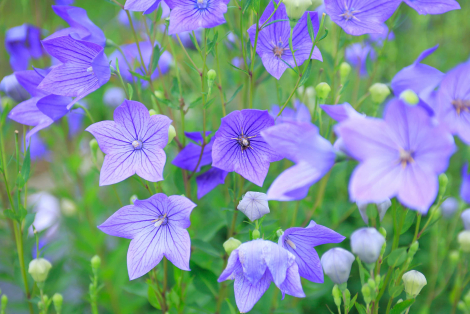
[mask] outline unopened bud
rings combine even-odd
[[[7,295],[3,294],[5,295],[2,295],[1,300],[1,308],[2,312],[5,312],[7,306],[8,300],[8,299]]]
[[[55,293],[52,298],[52,299],[54,306],[55,309],[57,313],[60,313],[62,308],[63,300],[63,296],[61,294],[57,293]]]
[[[367,283],[371,289],[371,290],[375,290],[376,286],[376,283],[374,279],[370,278],[369,278],[367,282]]]
[[[236,249],[242,244],[239,240],[232,237],[231,237],[223,243],[223,246],[227,254],[230,255],[232,251]]]
[[[150,109],[149,112],[150,116],[156,115],[157,113],[154,109]]]
[[[324,253],[321,259],[321,264],[325,273],[329,276],[332,281],[337,284],[341,284],[346,283],[349,277],[352,265],[355,259],[353,254],[341,248],[333,248]]]
[[[73,216],[77,211],[77,207],[75,203],[72,200],[64,198],[60,200],[60,206],[62,213],[66,216]]]
[[[376,275],[375,279],[375,283],[378,288],[380,285],[381,280],[381,276],[380,275]]]
[[[326,99],[331,91],[331,87],[326,83],[324,82],[320,82],[315,88],[316,94],[318,98],[322,99]]]
[[[284,231],[282,229],[278,229],[276,232],[277,236],[280,237],[284,234]]]
[[[365,303],[368,304],[371,302],[371,290],[370,288],[367,284],[361,287],[363,288],[361,289]]]
[[[399,98],[403,101],[410,105],[415,105],[419,103],[419,98],[417,94],[412,90],[411,89],[407,89],[400,94]]]
[[[371,93],[371,98],[374,103],[379,104],[383,103],[385,100],[390,94],[390,90],[388,86],[382,83],[374,83],[369,89],[370,95]]]
[[[157,99],[164,99],[165,97],[163,92],[161,91],[155,91],[154,94]]]
[[[212,69],[210,69],[207,73],[207,77],[208,81],[212,81],[213,82],[215,80],[216,76],[216,71]]]
[[[458,241],[463,252],[470,252],[470,230],[466,230],[461,232],[458,234]]]
[[[351,246],[353,253],[357,254],[361,260],[368,264],[372,264],[376,262],[380,255],[382,247],[385,242],[385,238],[374,228],[362,228],[355,231],[351,236]]]
[[[462,301],[459,301],[457,305],[457,308],[461,311],[466,313],[467,312],[467,308],[466,304]]]
[[[343,292],[345,301],[345,307],[348,308],[349,308],[351,298],[351,294],[349,290],[347,289],[346,288]]]
[[[448,183],[448,178],[445,173],[443,173],[438,176],[439,181],[439,197],[442,197],[444,194],[446,190]]]
[[[173,140],[176,135],[176,131],[173,125],[170,125],[168,131],[168,144]]]
[[[416,241],[410,246],[408,253],[408,257],[412,259],[416,253],[419,248],[419,243],[420,242]]]
[[[284,5],[285,4],[288,17],[293,20],[297,20],[300,19],[307,9],[312,5],[312,1],[310,0],[283,0]]]
[[[52,267],[51,263],[45,259],[43,258],[36,258],[38,259],[33,259],[29,264],[28,272],[36,283],[43,283],[47,278],[49,272]]]
[[[402,279],[404,283],[404,288],[406,293],[409,298],[414,298],[419,294],[422,289],[427,283],[425,276],[421,273],[415,270],[411,270],[406,273],[402,276]]]
[[[252,235],[253,239],[259,239],[260,237],[260,231],[258,229],[254,229],[256,230],[253,230]]]
[[[101,258],[97,255],[96,255],[91,258],[91,266],[93,270],[98,270],[100,268],[101,264]]]
[[[350,73],[352,68],[350,64],[346,62],[342,62],[339,69],[341,80],[341,82],[345,82]]]
[[[133,203],[137,200],[138,200],[137,194],[136,196],[135,194],[131,196],[130,199],[130,204],[133,205],[135,204]]]
[[[449,259],[451,263],[455,265],[459,261],[460,257],[460,252],[458,250],[454,250],[449,253]]]

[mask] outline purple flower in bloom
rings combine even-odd
[[[69,24],[69,28],[59,30],[46,38],[45,40],[69,35],[75,39],[94,43],[103,47],[105,46],[106,40],[105,36],[102,30],[98,27],[88,18],[86,10],[82,8],[70,6],[60,5],[56,5],[51,7],[56,14]]]
[[[346,238],[335,231],[311,221],[306,228],[298,227],[288,228],[279,239],[278,244],[290,252],[295,256],[295,260],[299,268],[299,275],[304,278],[313,282],[323,283],[324,279],[322,266],[318,255],[314,248],[316,246],[329,243],[340,243]]]
[[[126,2],[124,8],[126,10],[132,11],[143,12],[143,14],[149,14],[156,10],[161,1],[162,0],[126,0]]]
[[[309,109],[304,104],[297,100],[294,100],[294,108],[286,107],[283,111],[281,115],[279,116],[275,122],[278,124],[286,122],[311,122],[311,115]],[[271,110],[271,114],[275,120],[281,108],[277,105],[272,105]]]
[[[470,62],[468,62],[458,66],[446,74],[442,81],[438,92],[437,115],[438,120],[447,127],[452,134],[457,134],[466,144],[470,144]]]
[[[351,118],[361,118],[365,116],[359,113],[348,103],[343,103],[345,104],[331,105],[320,105],[321,108],[334,120],[338,122],[341,122]]]
[[[332,20],[334,22],[340,26],[345,32],[351,35],[358,36],[369,33],[383,33],[387,31],[386,26],[384,23],[388,18],[390,18],[400,4],[402,0],[377,0],[373,1],[369,0],[325,0],[326,11]]]
[[[374,62],[377,57],[376,53],[372,46],[366,43],[366,44],[359,43],[355,43],[345,48],[345,59],[358,71],[361,76],[367,76],[368,72],[367,71],[367,58]]]
[[[341,136],[348,151],[353,157],[361,162],[353,173],[349,185],[350,196],[353,201],[377,203],[395,196],[406,206],[425,214],[436,197],[438,190],[438,175],[446,170],[448,166],[449,159],[455,150],[455,146],[452,136],[441,126],[435,126],[427,112],[421,106],[410,106],[398,99],[393,99],[388,104],[385,111],[384,120],[373,118],[349,119],[336,126],[336,132]]]
[[[198,189],[197,194],[198,199],[202,198],[205,195],[211,191],[217,186],[221,184],[224,184],[226,176],[227,176],[228,172],[215,167],[211,167],[208,171],[196,177],[196,181]]]
[[[18,81],[16,77],[15,73],[8,75],[3,78],[0,83],[0,91],[3,92],[9,97],[18,102],[24,101],[30,97],[29,93],[28,93]]]
[[[169,34],[171,35],[186,31],[191,31],[200,28],[212,28],[225,23],[224,13],[226,13],[229,0],[165,0],[171,10],[170,15]]]
[[[44,91],[38,88],[39,83],[44,79],[42,70],[37,69],[35,70],[20,71],[15,73],[16,78],[21,86],[27,90],[31,96],[31,98],[20,103],[11,110],[8,117],[16,122],[34,127],[26,134],[26,139],[29,140],[31,136],[40,130],[50,126],[53,122],[58,120],[68,113],[67,105],[71,102],[71,98],[62,96],[54,95]]]
[[[265,68],[274,77],[279,80],[284,72],[288,67],[285,62],[287,62],[290,66],[295,67],[294,57],[289,47],[290,27],[285,5],[281,3],[275,13],[273,3],[269,2],[259,21],[260,26],[264,24],[269,18],[274,13],[272,17],[269,21],[281,20],[281,21],[271,24],[263,28],[259,33],[256,51],[260,57]],[[317,35],[319,28],[318,14],[315,12],[305,12],[294,28],[292,35],[292,44],[296,62],[300,67],[309,57],[313,44],[309,34],[307,23],[307,18],[311,19],[312,24],[315,36]],[[257,24],[250,26],[248,31],[252,45],[254,48]],[[322,61],[322,57],[319,48],[315,47],[310,59],[316,59]]]
[[[106,154],[100,175],[100,186],[113,184],[121,181],[135,174],[146,180],[154,182],[163,180],[163,168],[166,160],[166,156],[163,149],[166,145],[168,141],[168,130],[171,120],[165,116],[161,115],[155,115],[151,116],[144,105],[135,101],[125,100],[114,112],[114,121],[102,121],[89,126],[86,130],[94,135],[102,151]]]
[[[460,9],[460,6],[457,1],[453,0],[404,0],[405,3],[417,11],[420,15],[433,14],[441,14],[449,11],[454,10]]]
[[[240,111],[235,111],[223,118],[219,129],[215,134],[215,139],[212,150],[213,166],[220,169],[230,172],[234,171],[258,186],[262,186],[268,171],[270,163],[280,160],[282,157],[277,154],[260,135],[261,131],[269,127],[274,125],[274,120],[266,110],[245,109]]]
[[[38,88],[56,95],[76,97],[67,107],[69,109],[78,101],[90,93],[96,90],[110,80],[111,73],[108,61],[102,47],[94,43],[77,40],[69,36],[63,36],[42,41],[44,47],[48,53],[59,60],[61,64],[52,68],[39,85]]]
[[[145,72],[140,63],[140,56],[136,43],[121,46],[122,51],[124,52],[125,58],[122,56],[121,52],[117,50],[110,55],[111,65],[116,68],[116,59],[118,59],[121,77],[129,82],[133,82],[137,79],[128,71],[132,71],[145,76]],[[162,53],[157,66],[152,71],[151,79],[153,80],[164,74],[168,73],[170,69],[170,66],[173,60],[171,54],[167,51]],[[153,48],[149,40],[148,41],[140,42],[139,44],[146,69],[148,69],[151,63],[152,54]],[[144,87],[148,82],[141,80]],[[154,45],[160,45],[156,41]],[[137,67],[133,66],[138,63]]]
[[[41,29],[28,24],[23,24],[23,25],[11,28],[12,29],[7,30],[5,37],[5,47],[10,56],[10,64],[13,70],[16,71],[26,70],[28,68],[29,60],[32,58],[37,59],[43,56],[43,52],[40,41],[41,37]]]
[[[133,205],[124,206],[111,216],[102,224],[98,228],[109,235],[132,239],[128,250],[127,259],[129,278],[132,280],[142,276],[151,270],[161,261],[164,256],[177,267],[183,270],[189,271],[190,247],[190,237],[186,229],[190,226],[189,215],[196,205],[186,197],[173,195],[168,197],[160,192],[145,200],[136,200]]]
[[[46,161],[50,161],[50,152],[42,139],[39,135],[39,133],[36,133],[30,137],[29,142],[30,157],[32,161],[36,161],[38,160],[45,159]],[[23,152],[24,152],[24,145],[25,143],[23,142],[21,147]]]
[[[465,163],[462,169],[462,181],[460,189],[460,196],[465,202],[470,204],[470,174],[468,171],[468,163]]]
[[[301,284],[298,265],[296,264],[294,255],[280,246],[270,241],[259,239],[244,243],[232,252],[229,258],[227,266],[218,279],[219,283],[226,280],[235,280],[234,287],[235,297],[237,306],[240,312],[245,313],[251,310],[256,303],[267,290],[272,282],[281,290],[283,297],[287,294],[297,297],[305,297]]]
[[[283,123],[262,131],[262,136],[267,143],[279,154],[297,164],[286,170],[278,176],[272,184],[267,193],[269,200],[289,201],[302,199],[306,197],[310,186],[314,184],[328,172],[334,164],[336,155],[333,148],[330,143],[319,135],[318,128],[314,125],[310,123]]]

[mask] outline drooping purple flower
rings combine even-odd
[[[384,33],[386,30],[386,26],[384,23],[387,19],[391,17],[400,4],[402,0],[377,0],[373,1],[369,0],[325,0],[326,11],[330,18],[346,32],[351,35],[358,36],[370,33]]]
[[[349,185],[350,200],[362,202],[379,202],[395,196],[406,206],[425,214],[436,197],[438,190],[438,175],[446,170],[448,166],[449,159],[455,150],[455,145],[452,137],[443,126],[435,126],[427,112],[421,106],[410,106],[398,99],[393,99],[387,105],[384,116],[384,120],[373,118],[349,119],[336,126],[336,132],[343,140],[349,153],[361,163],[353,172]]]
[[[281,108],[277,105],[271,105],[271,114],[276,120],[276,124],[288,122],[311,122],[311,115],[309,109],[302,103],[298,100],[294,100],[294,108],[287,107],[283,110],[282,114],[278,117],[277,116]]]
[[[441,83],[438,93],[437,109],[436,109],[438,121],[445,125],[452,134],[457,134],[466,144],[470,144],[470,62],[467,62],[458,66],[446,74]]]
[[[17,102],[21,102],[28,99],[30,96],[29,94],[18,81],[16,77],[15,73],[8,75],[3,78],[0,83],[0,91],[4,93],[15,101]]]
[[[81,108],[71,110],[67,115],[67,117],[69,128],[69,136],[73,136],[77,134],[82,130],[84,119],[86,114],[84,110]]]
[[[28,69],[29,61],[31,58],[38,59],[44,54],[41,45],[41,29],[37,27],[27,24],[23,24],[23,25],[11,28],[12,29],[7,30],[5,37],[5,46],[6,50],[10,56],[10,65],[14,71],[20,71]]]
[[[333,248],[324,253],[321,258],[321,263],[324,271],[330,278],[334,283],[339,285],[347,282],[349,277],[352,265],[355,259],[353,254],[341,248]]]
[[[67,105],[68,110],[78,101],[97,89],[109,81],[111,74],[109,63],[102,47],[93,43],[74,39],[70,36],[63,36],[42,41],[44,47],[48,53],[59,60],[61,64],[52,68],[39,85],[38,88],[53,94],[62,96],[77,97]]]
[[[302,199],[307,196],[309,188],[327,173],[334,164],[336,155],[333,148],[329,142],[319,135],[318,127],[310,123],[283,123],[262,131],[262,138],[279,154],[297,164],[286,170],[278,176],[270,187],[267,193],[269,200],[289,201]]]
[[[279,239],[278,244],[290,252],[295,256],[295,260],[299,268],[299,275],[304,278],[313,282],[322,283],[324,280],[323,271],[319,257],[314,247],[320,245],[330,243],[339,243],[343,241],[345,237],[334,231],[326,227],[319,225],[312,220],[306,228],[298,227],[288,228]]]
[[[358,72],[362,76],[368,76],[367,67],[367,61],[368,57],[371,61],[375,61],[377,57],[376,53],[372,46],[366,43],[365,44],[359,43],[355,43],[345,48],[345,57],[346,61],[352,65]]]
[[[420,15],[433,14],[442,14],[452,10],[460,9],[460,6],[458,2],[454,0],[404,0],[405,3],[417,11]]]
[[[56,14],[69,24],[69,28],[62,29],[57,31],[45,39],[46,40],[69,35],[75,39],[94,43],[103,47],[106,45],[106,39],[103,31],[90,20],[85,9],[77,7],[62,5],[53,5],[52,8]]]
[[[201,28],[212,28],[225,23],[224,13],[226,13],[229,0],[165,0],[171,10],[170,14],[169,35],[171,35],[186,31],[192,31]]]
[[[462,169],[462,181],[460,189],[460,196],[466,203],[470,204],[470,174],[468,171],[468,163],[469,162],[465,163]]]
[[[204,173],[196,177],[197,189],[197,194],[198,200],[204,196],[211,191],[220,184],[224,184],[226,176],[228,175],[228,172],[214,167],[212,167]]]
[[[109,235],[132,239],[128,250],[127,259],[128,272],[130,280],[138,278],[150,271],[161,261],[164,256],[177,267],[183,270],[189,271],[190,248],[191,244],[189,235],[186,229],[190,226],[189,216],[196,205],[184,196],[175,195],[168,197],[160,192],[145,200],[136,200],[133,205],[124,206],[111,216],[102,224],[98,228]]]
[[[94,135],[97,140],[101,150],[106,154],[100,175],[100,186],[113,184],[121,181],[135,174],[148,181],[155,182],[163,180],[163,168],[166,160],[166,156],[163,149],[166,145],[168,141],[168,129],[171,121],[168,117],[161,115],[155,115],[151,116],[144,105],[135,101],[125,100],[114,112],[114,121],[102,121],[89,126],[86,130]]]
[[[215,134],[215,139],[212,150],[213,166],[220,169],[230,172],[234,171],[253,183],[257,185],[262,186],[268,171],[270,163],[280,160],[282,157],[277,154],[273,148],[269,146],[261,136],[261,131],[269,127],[274,125],[274,120],[266,110],[245,109],[240,111],[234,111],[222,119],[220,128]]]
[[[290,30],[291,31],[285,6],[282,2],[274,13],[274,4],[269,2],[259,21],[260,28],[270,17],[273,12],[274,14],[268,22],[273,21],[282,20],[264,27],[259,31],[256,52],[260,57],[265,68],[274,77],[279,80],[284,72],[288,67],[287,62],[291,67],[295,68],[294,56],[296,61],[299,66],[308,60],[313,45],[308,30],[307,19],[310,18],[311,20],[315,36],[317,36],[319,25],[318,14],[315,12],[305,12],[294,28],[292,35],[292,42],[294,57],[289,47]],[[248,33],[250,37],[250,42],[254,48],[257,24],[255,24],[248,29]],[[321,51],[316,46],[310,58],[322,61]]]
[[[298,265],[296,264],[294,255],[280,246],[270,241],[259,239],[244,243],[232,252],[229,258],[227,266],[218,279],[219,283],[226,280],[235,280],[234,287],[235,297],[237,306],[240,312],[245,313],[251,310],[256,303],[267,290],[272,282],[281,290],[283,297],[287,294],[297,297],[305,297],[301,284]]]
[[[149,14],[156,10],[161,1],[162,0],[126,0],[124,7],[125,10],[141,12],[143,12],[143,14]]]
[[[26,138],[29,142],[30,137],[38,131],[47,127],[64,116],[70,110],[66,107],[72,100],[68,97],[53,95],[38,88],[44,77],[39,74],[43,71],[41,69],[34,70],[20,71],[15,73],[15,76],[19,83],[31,96],[31,98],[22,102],[13,108],[9,113],[8,118],[25,125],[33,126],[33,128],[27,132]]]
[[[43,140],[39,135],[39,133],[35,133],[37,134],[32,135],[29,140],[29,145],[30,155],[31,161],[36,161],[44,159],[47,161],[50,161],[50,152]],[[24,154],[24,151],[25,143],[23,140],[21,147],[22,150]],[[28,145],[27,141],[26,145]]]
[[[125,58],[124,58],[119,50],[117,50],[111,54],[109,58],[112,66],[116,68],[116,59],[118,59],[120,73],[124,80],[129,82],[133,82],[138,79],[132,75],[129,71],[135,72],[141,75],[145,75],[145,72],[141,64],[139,52],[136,43],[121,46],[122,51],[124,52]],[[157,66],[150,72],[152,73],[151,78],[153,80],[169,72],[171,64],[173,60],[171,55],[168,51],[164,51],[160,58]],[[151,63],[153,48],[150,41],[144,41],[139,43],[143,59],[145,64],[145,68],[148,69]],[[144,86],[149,83],[140,79],[142,86]],[[156,41],[154,45],[160,45]]]
[[[103,96],[103,103],[108,106],[112,107],[116,107],[118,106],[125,100],[126,96],[125,92],[122,88],[114,86],[111,87],[106,89]]]

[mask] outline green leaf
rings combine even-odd
[[[391,297],[394,298],[398,297],[402,292],[404,290],[404,286],[405,285],[401,284],[397,286],[394,285],[394,281],[392,281],[389,286],[388,288],[388,292]]]
[[[405,233],[412,225],[414,221],[416,216],[416,212],[414,211],[408,210],[406,213],[406,215],[404,223],[400,232],[400,235]]]
[[[234,307],[231,303],[229,299],[227,298],[225,299],[228,305],[230,312],[230,314],[237,314],[237,312]]]
[[[36,213],[28,213],[25,218],[24,228],[24,232],[23,232],[24,237],[27,237],[28,233],[28,230],[30,226],[31,226],[34,221]]]
[[[318,43],[327,37],[329,32],[327,31],[329,30],[325,29],[325,33],[324,34],[317,42]]]
[[[352,299],[350,302],[349,308],[348,311],[351,311],[352,308],[355,304],[356,300],[358,296],[358,294],[356,294]]]
[[[200,104],[202,100],[202,97],[204,96],[201,96],[199,97],[190,103],[188,108],[193,108]]]
[[[309,77],[311,73],[312,64],[312,60],[309,60],[309,62],[299,83],[299,87],[305,84]]]
[[[151,66],[152,71],[157,68],[160,57],[163,52],[159,46],[158,44],[154,47],[153,51],[152,64],[151,62],[152,68]]]
[[[130,71],[129,69],[129,71],[131,74],[132,75],[138,78],[143,80],[150,81],[150,78],[146,76],[140,74],[133,71]]]
[[[275,20],[268,23],[263,26],[262,29],[263,29],[272,24],[279,22],[285,21],[289,21],[289,19],[277,19],[279,20]]]
[[[396,304],[392,309],[390,313],[391,314],[399,314],[407,309],[414,303],[415,299],[410,299]]]
[[[400,248],[391,252],[387,257],[387,263],[389,267],[397,267],[399,266],[406,260],[407,256],[406,248]]]
[[[315,37],[312,23],[310,18],[307,18],[308,31],[312,42],[313,44]]]
[[[174,104],[169,100],[168,99],[158,98],[158,101],[166,105],[171,108],[176,110],[180,110],[181,108],[178,106]]]
[[[214,48],[217,43],[218,37],[218,33],[216,30],[212,40],[208,43],[208,47],[207,54],[209,54],[213,48]]]
[[[247,0],[244,4],[242,12],[242,14],[244,14],[246,10],[250,5],[252,1],[253,0]]]
[[[367,314],[366,310],[364,306],[358,303],[355,303],[355,306],[356,308],[359,313],[360,314]]]
[[[132,100],[133,93],[133,89],[131,84],[129,83],[127,83],[129,98],[129,100]]]
[[[296,73],[297,73],[297,70],[296,70],[289,64],[281,58],[278,59],[285,63],[288,67]]]
[[[156,294],[157,293],[152,286],[149,286],[148,289],[147,294],[148,292],[148,300],[151,305],[155,308],[159,310],[161,310],[161,307],[157,297]]]
[[[206,109],[207,109],[211,106],[215,99],[215,97],[213,98],[206,103],[204,107]]]
[[[198,239],[192,239],[191,242],[191,246],[204,252],[214,257],[221,258],[222,258],[222,256],[221,252],[217,251],[211,244],[205,241]]]
[[[229,62],[227,62],[229,65],[238,70],[244,73],[249,76],[249,73],[245,70],[242,69],[235,66]]]
[[[232,96],[226,103],[226,105],[233,101],[236,96],[241,90],[243,88],[243,84],[239,86]]]
[[[12,220],[14,220],[18,221],[16,213],[13,210],[9,209],[8,210],[4,210],[3,212],[4,216]]]

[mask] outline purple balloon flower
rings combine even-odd
[[[449,11],[454,10],[460,9],[460,6],[457,1],[453,0],[404,0],[405,3],[417,11],[420,15],[433,14],[441,14]]]
[[[39,135],[39,133],[37,133],[30,137],[29,141],[29,145],[30,155],[31,161],[36,161],[44,159],[44,160],[49,161],[50,161],[51,153],[48,149],[42,138]],[[21,149],[24,153],[24,141],[23,140],[21,147]]]
[[[169,35],[171,35],[186,31],[191,31],[200,28],[212,28],[225,23],[224,13],[227,11],[227,4],[231,1],[227,0],[165,0],[171,10],[170,14]]]
[[[277,177],[270,187],[267,193],[268,199],[273,200],[285,201],[300,200],[307,196],[309,188],[327,173],[334,164],[336,155],[332,146],[328,141],[320,136],[317,127],[310,123],[292,123],[280,124],[265,130],[261,132],[263,138],[277,153],[297,164],[286,170]]]
[[[345,57],[346,61],[352,65],[358,71],[361,76],[367,76],[368,72],[367,71],[367,59],[368,57],[371,61],[375,61],[377,57],[376,53],[372,46],[366,43],[366,44],[359,43],[355,43],[345,48]]]
[[[0,83],[0,91],[5,93],[8,97],[12,98],[14,101],[19,102],[26,100],[31,96],[29,94],[18,81],[16,77],[15,73],[12,74],[8,75],[3,78]]]
[[[148,181],[155,182],[163,180],[163,168],[166,160],[166,156],[163,149],[166,145],[168,141],[168,130],[171,120],[167,117],[163,115],[156,115],[150,116],[149,112],[143,104],[135,101],[125,100],[114,112],[114,121],[102,121],[91,125],[86,130],[94,135],[102,151],[106,154],[100,175],[100,186],[113,184],[122,181],[135,174]]]
[[[14,71],[27,70],[30,58],[39,59],[44,53],[40,43],[41,35],[41,29],[37,27],[27,24],[23,24],[23,25],[11,28],[12,29],[7,30],[5,37],[5,46],[6,50],[10,56],[10,65]]]
[[[226,176],[228,175],[228,172],[215,167],[212,167],[204,173],[196,177],[196,181],[198,190],[197,191],[197,195],[198,199],[200,199],[219,185],[225,183]]]
[[[331,105],[320,105],[321,108],[334,120],[338,122],[341,122],[351,118],[360,118],[365,116],[359,113],[348,103],[343,103],[345,104]]]
[[[235,297],[237,306],[240,312],[245,313],[251,310],[256,303],[267,290],[272,282],[281,290],[283,297],[287,294],[297,297],[305,297],[301,284],[298,265],[296,264],[294,255],[275,243],[261,239],[244,243],[232,252],[229,258],[227,266],[218,279],[219,283],[226,280],[235,280],[234,287]]]
[[[219,129],[215,134],[215,139],[212,150],[213,166],[220,169],[230,172],[234,171],[258,186],[262,186],[268,171],[270,163],[283,159],[265,141],[259,133],[263,130],[274,125],[274,120],[266,110],[245,109],[240,111],[235,111],[223,118]]]
[[[380,202],[387,198],[396,197],[406,206],[425,214],[434,200],[438,192],[438,175],[446,170],[448,166],[449,159],[455,150],[455,146],[452,136],[441,126],[435,126],[427,112],[421,106],[410,106],[398,99],[393,99],[387,104],[384,120],[373,118],[349,119],[336,126],[336,132],[341,136],[348,151],[353,157],[361,162],[353,173],[349,185],[350,196],[353,201],[364,202]]]
[[[126,10],[132,11],[143,12],[143,14],[149,14],[156,10],[161,1],[162,0],[126,0],[126,2],[124,8]]]
[[[386,25],[384,23],[387,19],[391,17],[400,4],[402,0],[325,0],[326,11],[332,20],[334,22],[340,26],[345,32],[351,35],[358,36],[370,33],[383,33],[387,31]]]
[[[103,47],[106,45],[106,39],[103,31],[88,18],[86,10],[82,8],[62,5],[53,5],[52,8],[56,14],[69,24],[70,28],[61,29],[46,38],[45,40],[69,35],[75,39],[94,43]]]
[[[460,196],[465,202],[470,204],[470,175],[468,171],[468,163],[469,162],[465,163],[462,169],[462,181],[460,191]]]
[[[62,36],[43,41],[43,46],[49,54],[58,59],[62,63],[51,70],[39,85],[38,88],[56,95],[76,97],[67,107],[69,109],[78,101],[105,84],[110,79],[111,73],[108,61],[102,47],[96,44],[89,42],[77,40],[69,36]]]
[[[287,107],[283,110],[282,114],[278,117],[277,116],[281,108],[277,105],[271,105],[271,114],[275,120],[276,124],[287,122],[311,122],[311,115],[309,109],[304,104],[297,100],[294,100],[294,108]]]
[[[273,13],[273,17],[269,21],[282,20],[269,25],[260,30],[256,50],[257,54],[259,55],[266,70],[274,77],[279,80],[283,73],[288,67],[285,62],[287,62],[291,67],[295,67],[294,56],[298,66],[303,64],[309,57],[313,45],[309,33],[307,23],[307,18],[311,19],[312,24],[315,36],[317,35],[319,28],[318,14],[315,12],[305,12],[294,28],[292,35],[292,42],[294,57],[289,47],[290,27],[285,5],[282,2],[274,14],[274,7],[273,2],[269,2],[259,21],[259,26],[263,25]],[[256,24],[248,28],[248,32],[252,46],[254,47],[256,34]],[[316,59],[322,61],[321,51],[316,46],[310,59]]]
[[[316,246],[329,243],[340,243],[346,238],[335,231],[311,221],[306,228],[298,227],[288,228],[279,239],[278,244],[289,251],[295,256],[295,260],[299,268],[299,275],[304,278],[313,282],[322,283],[324,282],[323,270],[321,264],[320,259],[314,248]]]
[[[161,261],[164,256],[177,267],[183,270],[189,271],[190,248],[191,244],[189,234],[186,229],[190,226],[189,216],[196,205],[184,196],[175,195],[168,197],[160,192],[145,200],[136,200],[133,205],[124,206],[111,216],[102,224],[98,228],[109,235],[132,239],[127,256],[128,271],[130,280],[138,278],[150,271]]]
[[[437,115],[438,120],[447,127],[452,134],[457,134],[465,143],[470,144],[470,62],[467,62],[458,66],[446,74],[442,81],[438,92]]]

